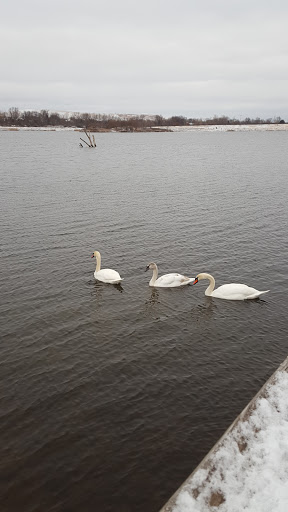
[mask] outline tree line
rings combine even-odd
[[[148,117],[144,115],[137,115],[124,118],[110,115],[86,113],[76,113],[71,115],[48,111],[44,109],[39,111],[20,111],[17,107],[12,107],[6,112],[0,112],[0,126],[14,127],[62,127],[84,129],[92,131],[110,130],[112,129],[126,131],[145,130],[154,127],[185,126],[194,125],[232,125],[271,124],[286,123],[280,116],[266,119],[245,117],[245,119],[230,118],[224,115],[206,119],[198,118],[189,118],[182,116],[173,116],[166,118],[160,115]]]

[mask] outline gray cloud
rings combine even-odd
[[[34,0],[16,0],[1,7],[0,41],[1,75],[0,79],[1,109],[6,109],[12,105],[21,108],[45,108],[100,112],[118,112],[174,114],[210,116],[216,113],[220,114],[269,117],[279,115],[288,119],[288,48],[287,23],[288,5],[286,0],[276,0],[273,4],[268,0],[224,0],[199,2],[195,0],[147,0],[141,3],[130,0],[87,1],[81,5],[74,0],[51,0],[45,3]]]

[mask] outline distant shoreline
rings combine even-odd
[[[288,124],[257,124],[253,125],[249,124],[245,125],[232,125],[201,125],[179,126],[158,126],[142,129],[127,130],[121,129],[109,129],[89,130],[94,133],[121,133],[166,132],[209,132],[220,131],[224,132],[253,131],[288,131]],[[0,131],[61,131],[69,131],[84,132],[83,129],[75,127],[62,127],[58,126],[36,127],[0,126]]]

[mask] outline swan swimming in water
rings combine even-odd
[[[123,279],[121,277],[118,272],[112,269],[100,269],[101,267],[101,255],[99,251],[94,251],[94,252],[91,257],[91,258],[95,257],[96,261],[96,269],[94,273],[94,276],[96,280],[106,283],[111,284],[116,284],[120,283]]]
[[[174,273],[166,274],[158,278],[158,268],[156,263],[152,262],[146,267],[145,271],[153,270],[153,274],[148,286],[155,287],[168,287],[166,288],[175,287],[179,287],[190,284],[195,282],[194,278],[190,278],[185,276],[178,273]]]
[[[215,280],[213,276],[209,274],[205,273],[201,273],[197,275],[193,284],[195,284],[199,281],[205,279],[209,280],[209,286],[205,291],[205,295],[228,300],[239,300],[256,299],[261,295],[269,292],[270,290],[263,291],[259,291],[255,289],[244,284],[232,283],[223,285],[215,289]]]

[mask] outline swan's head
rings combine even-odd
[[[148,264],[145,270],[145,272],[149,270],[153,270],[158,268],[157,267],[156,263],[152,262]]]
[[[94,251],[91,257],[91,258],[95,257],[96,259],[100,257],[100,255],[99,251]]]
[[[212,276],[209,275],[211,274],[203,273],[199,273],[195,278],[194,282],[192,283],[193,285],[198,283],[198,281],[205,279],[211,280]]]

